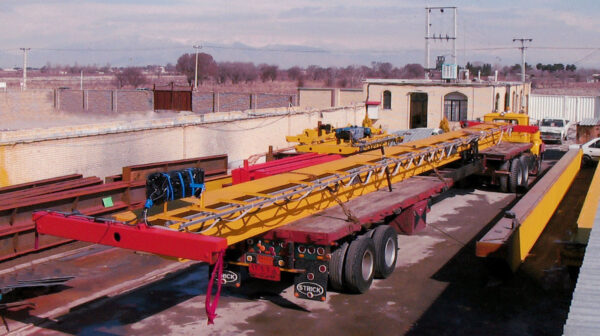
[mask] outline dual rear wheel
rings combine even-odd
[[[390,226],[386,225],[382,225],[364,235],[358,237],[349,243],[344,243],[336,250],[332,254],[330,261],[330,268],[329,279],[331,288],[338,291],[346,290],[353,293],[365,293],[370,287],[374,278],[386,278],[394,271],[396,262],[398,245],[396,231]]]
[[[521,156],[505,162],[500,166],[500,170],[509,171],[509,175],[501,175],[499,178],[500,191],[505,192],[516,193],[518,188],[528,189],[529,185],[528,181],[529,177],[529,171],[531,167],[528,157],[524,156]]]

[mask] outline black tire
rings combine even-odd
[[[374,245],[372,239],[366,236],[361,236],[352,242],[348,249],[344,266],[344,283],[346,288],[353,293],[364,293],[369,289],[372,283],[374,275],[375,253]]]
[[[329,284],[331,288],[336,291],[340,292],[344,290],[344,284],[343,280],[344,276],[344,265],[346,254],[349,245],[346,241],[337,249],[331,254],[331,258],[329,262]]]
[[[508,192],[508,176],[506,175],[500,175],[498,179],[500,190],[500,191],[505,193]],[[510,166],[510,161],[505,161],[499,168],[499,170],[506,171],[508,171]]]
[[[585,166],[590,166],[593,160],[592,159],[589,155],[583,155],[582,160],[582,164]]]
[[[531,174],[537,176],[539,176],[541,173],[542,164],[544,153],[540,153],[539,156],[534,156],[534,161],[533,166],[531,170]]]
[[[529,176],[530,166],[529,161],[530,163],[530,158],[526,156],[522,156],[520,157],[521,167],[521,173],[522,175],[521,180],[521,184],[518,186],[526,190],[527,190],[529,186],[529,180],[528,182]]]
[[[518,158],[514,158],[511,162],[510,174],[508,180],[509,193],[516,193],[518,186],[521,185],[522,181],[522,175],[521,170],[522,172],[521,162]]]
[[[373,240],[375,251],[375,278],[386,278],[392,274],[395,269],[398,247],[397,234],[393,227],[386,225],[381,225],[374,230]]]

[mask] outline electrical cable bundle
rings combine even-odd
[[[146,195],[147,199],[143,211],[144,222],[147,224],[147,215],[148,209],[157,204],[161,204],[165,202],[192,196],[199,197],[205,188],[204,183],[204,170],[200,168],[187,168],[187,169],[171,171],[165,173],[159,172],[148,175],[146,181]]]

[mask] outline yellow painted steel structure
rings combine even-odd
[[[319,142],[308,144],[301,144],[295,146],[296,151],[304,153],[309,152],[313,152],[321,154],[335,154],[348,155],[370,150],[375,148],[392,146],[401,142],[403,138],[403,136],[382,134],[351,143],[346,142],[338,143],[335,138],[332,140],[324,142]]]
[[[543,144],[539,130],[535,133],[513,131],[506,133],[503,139],[504,141],[522,143],[532,143],[533,145],[530,150],[532,154],[539,156],[541,151],[542,144]],[[529,126],[529,116],[525,114],[513,113],[490,113],[485,115],[484,116],[484,121],[492,123],[502,123],[514,124],[524,126]]]
[[[294,136],[287,136],[285,141],[292,142],[300,143],[294,147],[296,151],[302,153],[313,152],[321,154],[335,154],[348,155],[366,151],[377,148],[391,146],[400,143],[404,137],[400,136],[387,134],[378,128],[368,127],[371,131],[372,136],[353,142],[339,142],[336,138],[334,129],[327,134],[323,129],[320,136],[318,129],[305,129],[301,134]]]
[[[543,192],[539,194],[540,198],[532,204],[534,206],[524,219],[521,219],[511,244],[511,254],[509,262],[512,269],[516,270],[525,259],[544,229],[571,185],[580,169],[582,154],[581,150],[571,158],[566,155],[565,159],[571,159],[564,168],[556,165],[552,169],[564,169],[557,179],[550,181],[539,180],[538,184],[547,184],[548,188]],[[549,176],[547,172],[546,176]]]
[[[220,189],[224,186],[222,185],[227,185],[232,183],[232,177],[233,176],[230,175],[226,176],[208,181],[205,182],[205,186],[206,190],[213,190]]]
[[[575,241],[582,244],[588,244],[589,236],[594,224],[594,220],[600,203],[600,165],[596,167],[596,168],[581,211],[577,220],[577,235],[576,233]]]
[[[182,199],[191,205],[147,217],[150,225],[162,225],[174,230],[226,238],[229,245],[236,243],[313,214],[360,196],[387,187],[389,183],[395,183],[460,159],[462,152],[471,149],[475,142],[481,151],[498,143],[509,127],[505,125],[490,125],[486,124],[451,132],[412,142],[379,150],[370,151],[329,162],[216,190],[206,191],[201,199],[191,198]]]

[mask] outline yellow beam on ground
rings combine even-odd
[[[517,269],[527,256],[549,221],[578,173],[581,162],[582,152],[573,150],[566,153],[536,184],[511,210],[515,218],[504,217],[476,243],[476,255],[480,257],[505,258],[513,271]]]
[[[600,164],[595,168],[595,172],[592,180],[579,216],[577,220],[577,233],[574,241],[584,244],[587,244],[594,222],[598,206],[600,203]]]
[[[543,195],[535,207],[521,223],[517,231],[517,235],[515,241],[519,243],[513,245],[513,249],[517,249],[513,253],[512,268],[516,269],[527,256],[544,229],[568,190],[578,173],[581,165],[582,153],[580,149],[574,156],[557,179],[552,183],[552,181],[545,181],[552,184]],[[563,167],[556,165],[552,169],[556,168],[559,169]],[[543,179],[537,183],[544,183]],[[565,159],[569,158],[567,152]]]

